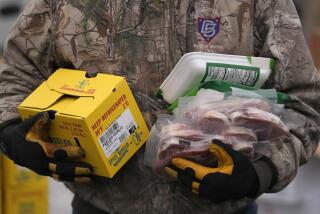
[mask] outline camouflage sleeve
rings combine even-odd
[[[319,127],[320,116],[318,110],[320,110],[320,98],[319,75],[315,68],[302,31],[301,24],[292,0],[257,0],[255,7],[255,54],[259,56],[271,57],[276,60],[275,71],[271,76],[265,86],[267,88],[275,88],[279,91],[290,94],[293,98],[291,102],[287,103],[285,114],[282,119],[289,128],[292,136],[275,140],[271,142],[265,152],[276,168],[277,179],[275,185],[268,191],[273,192],[280,191],[291,182],[294,178],[300,165],[306,163],[312,156],[317,146],[320,136]]]
[[[21,101],[41,83],[46,77],[49,70],[48,68],[49,60],[48,56],[50,52],[50,36],[49,32],[50,20],[50,8],[48,3],[42,0],[30,0],[26,7],[20,16],[19,16],[8,37],[4,49],[4,60],[0,67],[0,124],[6,121],[18,118],[17,107]]]

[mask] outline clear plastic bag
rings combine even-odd
[[[145,163],[153,168],[154,171],[157,175],[167,177],[164,168],[170,164],[172,159],[176,157],[180,157],[188,159],[207,166],[214,166],[216,163],[216,159],[209,150],[209,145],[213,139],[218,139],[225,143],[230,145],[233,149],[240,152],[250,160],[254,160],[257,151],[256,148],[262,149],[272,139],[281,137],[289,133],[288,129],[282,122],[278,115],[284,111],[283,106],[276,103],[276,91],[267,90],[260,90],[257,93],[240,89],[236,89],[229,93],[225,94],[209,89],[198,91],[196,96],[184,98],[180,98],[179,107],[174,111],[174,115],[161,115],[151,131],[145,154]]]

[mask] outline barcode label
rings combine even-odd
[[[124,141],[128,136],[128,134],[126,132],[120,136],[119,139],[120,142]]]
[[[131,134],[136,130],[137,126],[132,115],[130,111],[130,109],[126,109],[106,130],[99,138],[99,141],[103,148],[107,157],[109,157],[130,135]]]
[[[103,133],[99,140],[101,141],[99,142],[105,142],[109,141],[110,142],[114,136],[115,132],[116,134],[119,128],[119,126],[117,122],[114,123],[114,124]]]

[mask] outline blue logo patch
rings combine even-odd
[[[205,40],[205,41],[209,43],[220,31],[220,17],[216,17],[218,18],[198,18],[198,31],[200,34]]]

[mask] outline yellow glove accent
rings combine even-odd
[[[90,175],[92,173],[90,169],[82,167],[75,167],[74,170],[73,174],[76,175]],[[57,165],[53,163],[49,163],[49,170],[52,172],[56,173],[58,172],[57,169]]]
[[[198,189],[199,191],[200,183],[196,182],[192,182],[192,189],[194,193],[199,194]]]
[[[207,174],[212,173],[217,173],[217,172],[229,175],[231,175],[233,170],[234,164],[234,163],[231,156],[221,147],[215,144],[210,144],[209,149],[213,155],[217,158],[218,162],[218,164],[217,168],[214,168],[201,165],[189,160],[182,158],[176,158],[172,159],[172,164],[176,167],[182,170],[189,168],[193,169],[195,173],[195,177],[200,180],[204,180],[203,179]],[[173,173],[172,171],[171,174]]]
[[[48,135],[49,127],[49,115],[47,114],[42,114],[44,115],[35,122],[35,123],[28,132],[26,136],[26,140],[28,141],[35,142],[41,145],[43,149],[47,156],[47,157],[54,158],[55,156],[55,152],[59,150],[63,151],[65,152],[67,157],[65,158],[80,158],[85,156],[85,154],[83,150],[78,146],[71,146],[59,145],[51,143],[50,144]]]
[[[231,175],[233,171],[234,165],[233,159],[232,158],[228,152],[223,148],[216,144],[210,144],[209,149],[212,154],[217,157],[218,161],[218,168],[220,168],[219,172],[224,174]]]
[[[91,181],[92,180],[88,177],[75,177],[71,179],[73,180],[65,180],[64,178],[57,174],[53,173],[52,172],[51,176],[53,179],[59,182],[64,181],[74,182],[81,183],[87,183]]]
[[[175,179],[177,179],[177,172],[174,170],[168,167],[165,167],[165,170],[167,174],[171,177]]]

